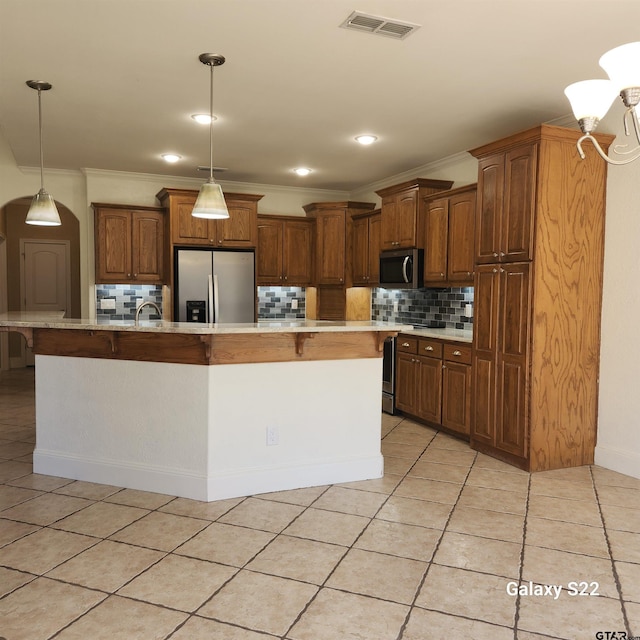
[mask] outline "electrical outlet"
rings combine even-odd
[[[294,310],[298,309],[298,300],[295,298],[294,297],[291,301],[291,309]]]
[[[399,304],[397,300],[394,300],[393,303],[393,310],[394,312],[398,312]]]
[[[266,445],[270,446],[279,445],[279,437],[278,428],[274,426],[267,426],[266,431]]]
[[[103,310],[111,309],[115,309],[116,307],[116,303],[115,299],[103,298],[105,299],[101,299],[100,304],[100,308]]]
[[[466,304],[465,306],[464,313],[465,317],[469,318],[473,317],[473,308],[472,304]]]

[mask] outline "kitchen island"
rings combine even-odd
[[[230,325],[178,323],[155,321],[98,323],[94,320],[62,319],[30,314],[11,313],[0,315],[0,330],[21,332],[36,356],[36,441],[33,472],[156,492],[207,501],[317,485],[377,478],[384,472],[380,450],[382,355],[384,340],[411,326],[372,322],[293,321]]]

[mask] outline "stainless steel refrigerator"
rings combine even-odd
[[[252,323],[256,321],[256,299],[255,256],[253,251],[212,249],[195,249],[176,249],[174,259],[175,276],[174,281],[174,319],[179,322],[230,323]]]

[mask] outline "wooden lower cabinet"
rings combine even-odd
[[[435,427],[442,427],[468,437],[470,422],[471,358],[471,345],[445,342],[434,339],[420,338],[401,334],[397,340],[396,383],[396,408]]]

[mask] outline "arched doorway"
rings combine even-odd
[[[56,280],[64,277],[67,290],[64,294],[67,300],[65,305],[67,317],[80,317],[81,311],[80,266],[80,245],[79,222],[70,210],[60,203],[56,202],[62,223],[59,227],[44,227],[25,224],[25,220],[32,198],[30,196],[13,200],[0,208],[0,312],[28,310],[32,308],[34,291],[46,294]],[[29,362],[24,340],[18,333],[0,334],[0,369],[25,367]],[[46,255],[55,255],[61,251],[66,252],[65,260],[47,260]],[[54,276],[48,269],[49,264],[65,271]],[[30,274],[25,280],[25,272]]]

